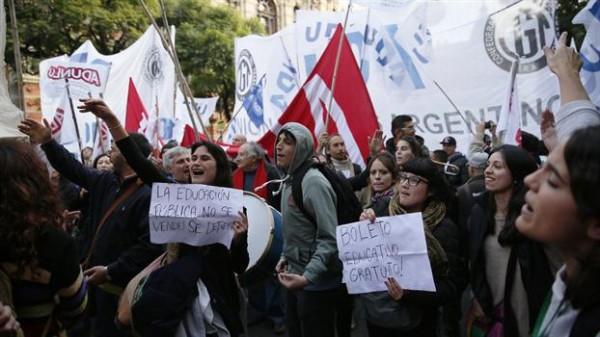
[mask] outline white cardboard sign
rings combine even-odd
[[[339,253],[339,257],[343,264],[343,279],[346,284],[350,294],[366,293],[380,291],[388,291],[384,282],[389,277],[395,277],[398,282],[404,289],[428,291],[436,291],[427,251],[422,217],[422,213],[412,213],[410,214],[377,218],[373,224],[366,220],[337,227],[337,242]]]
[[[229,248],[234,234],[233,223],[239,217],[238,213],[243,207],[243,192],[240,190],[196,184],[177,184],[155,183],[152,186],[152,195],[149,213],[150,233],[150,239],[152,243],[161,244],[175,242],[184,243],[195,246],[202,246],[217,243],[221,243]]]

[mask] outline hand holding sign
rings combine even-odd
[[[248,221],[247,216],[242,212],[244,211],[239,211],[238,213],[240,217],[240,220],[237,220],[233,222],[234,235],[233,238],[233,244],[235,245],[239,244],[239,243],[243,236],[247,234],[248,226]]]
[[[407,289],[430,291],[436,291],[427,251],[423,221],[421,213],[414,213],[389,217],[375,218],[367,209],[360,219],[371,219],[375,221],[366,220],[337,227],[337,242],[339,257],[343,264],[343,279],[346,284],[350,294],[366,293],[387,290],[393,298],[401,298]]]

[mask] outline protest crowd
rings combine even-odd
[[[560,87],[560,110],[543,112],[540,127],[541,139],[522,131],[521,146],[503,144],[494,121],[480,121],[466,155],[457,151],[457,140],[449,134],[439,139],[439,148],[427,148],[408,112],[399,111],[390,126],[382,126],[360,142],[369,149],[368,157],[353,162],[343,133],[314,134],[300,121],[286,122],[276,133],[272,150],[236,134],[235,155],[210,140],[195,141],[190,147],[171,141],[158,152],[142,133],[129,132],[104,100],[97,98],[80,99],[77,113],[92,114],[105,123],[113,139],[111,151],[94,156],[90,147],[83,150],[79,159],[53,138],[49,122],[24,119],[18,128],[27,138],[0,138],[0,336],[83,336],[106,337],[131,336],[252,336],[252,326],[266,322],[273,334],[294,337],[348,337],[362,334],[372,337],[401,336],[445,337],[474,336],[600,336],[600,147],[600,113],[587,95],[578,73],[583,63],[563,32],[555,49],[544,48],[546,60]],[[382,128],[391,126],[391,137],[386,140]]]

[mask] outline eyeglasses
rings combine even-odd
[[[407,181],[408,181],[409,186],[415,187],[419,185],[420,182],[427,183],[428,183],[428,179],[422,178],[416,175],[409,176],[405,174],[400,174],[399,177],[399,183],[402,184]]]

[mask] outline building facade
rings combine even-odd
[[[341,10],[338,0],[212,0],[216,4],[225,4],[235,8],[246,18],[257,17],[264,24],[267,34],[272,34],[294,23],[296,10],[300,9],[324,11],[336,11]]]

